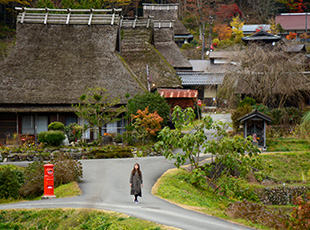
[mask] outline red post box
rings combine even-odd
[[[54,165],[52,164],[45,164],[44,167],[44,196],[43,194],[42,199],[55,198],[57,197],[54,194],[54,168],[53,170]]]

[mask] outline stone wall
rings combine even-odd
[[[305,186],[278,186],[280,187],[275,187],[271,188],[269,187],[261,189],[258,192],[260,199],[265,205],[284,205],[291,204],[293,203],[293,199],[297,197],[302,195],[306,195],[309,191],[310,193],[310,188]]]

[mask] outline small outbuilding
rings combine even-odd
[[[266,115],[265,114],[254,109],[249,113],[243,116],[238,119],[239,122],[244,124],[244,138],[245,138],[251,135],[253,138],[253,142],[254,142],[258,144],[258,146],[263,146],[263,150],[267,149],[266,144],[266,126],[268,122],[272,122],[272,118]]]

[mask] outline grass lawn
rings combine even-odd
[[[229,216],[225,213],[225,209],[228,207],[229,203],[234,201],[227,198],[227,197],[219,195],[214,195],[210,190],[206,189],[201,189],[197,188],[188,182],[190,173],[184,169],[180,168],[181,169],[172,169],[167,171],[160,179],[153,188],[152,193],[157,196],[185,208],[200,212],[228,220],[236,222],[241,224],[260,229],[268,229],[263,226],[256,224],[251,223],[248,221],[241,219],[234,219]]]
[[[79,187],[77,182],[72,182],[67,184],[59,186],[60,187],[55,188],[54,193],[56,195],[56,199],[57,198],[73,197],[81,195],[82,193]],[[0,204],[9,203],[14,203],[24,201],[29,201],[25,199],[0,199]],[[35,200],[40,200],[42,196],[39,196],[39,197],[32,199]]]
[[[139,219],[122,214],[111,212],[107,212],[99,210],[79,209],[38,209],[32,210],[0,210],[0,229],[47,229],[51,230],[56,229],[117,229],[128,229],[143,230],[147,229],[151,230],[170,229],[175,229],[144,220]]]
[[[266,143],[266,144],[268,147],[268,151],[271,152],[280,151],[284,152],[293,151],[310,151],[310,142],[305,140],[301,140],[293,138],[267,138]]]
[[[198,211],[242,224],[259,229],[270,229],[270,228],[256,224],[250,222],[242,219],[235,219],[227,214],[225,210],[231,202],[235,202],[236,200],[230,197],[222,196],[218,194],[213,194],[212,191],[206,188],[203,189],[197,188],[190,183],[190,173],[184,169],[173,169],[164,174],[153,188],[153,194],[184,207],[187,208]],[[265,167],[262,172],[274,181],[273,186],[282,185],[283,181],[288,185],[299,185],[310,186],[310,151],[308,152],[271,153],[261,155],[262,160]],[[283,207],[277,206],[268,206],[267,209],[272,210],[280,209],[290,214],[292,210],[292,206],[287,206]],[[257,182],[253,185],[256,186],[263,187],[263,185]],[[272,166],[270,169],[269,165]]]
[[[306,152],[298,152],[276,153],[269,153],[261,155],[262,160],[264,165],[266,166],[262,171],[266,174],[277,183],[282,184],[283,182],[292,184],[293,183],[299,183],[310,184],[310,151]],[[272,169],[268,170],[268,165],[270,165]]]

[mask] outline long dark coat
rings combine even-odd
[[[143,183],[142,176],[142,172],[140,176],[138,173],[138,171],[136,171],[134,175],[131,172],[130,181],[131,185],[132,183],[131,190],[130,194],[133,195],[137,195],[141,197],[142,197],[141,183],[142,185]]]

